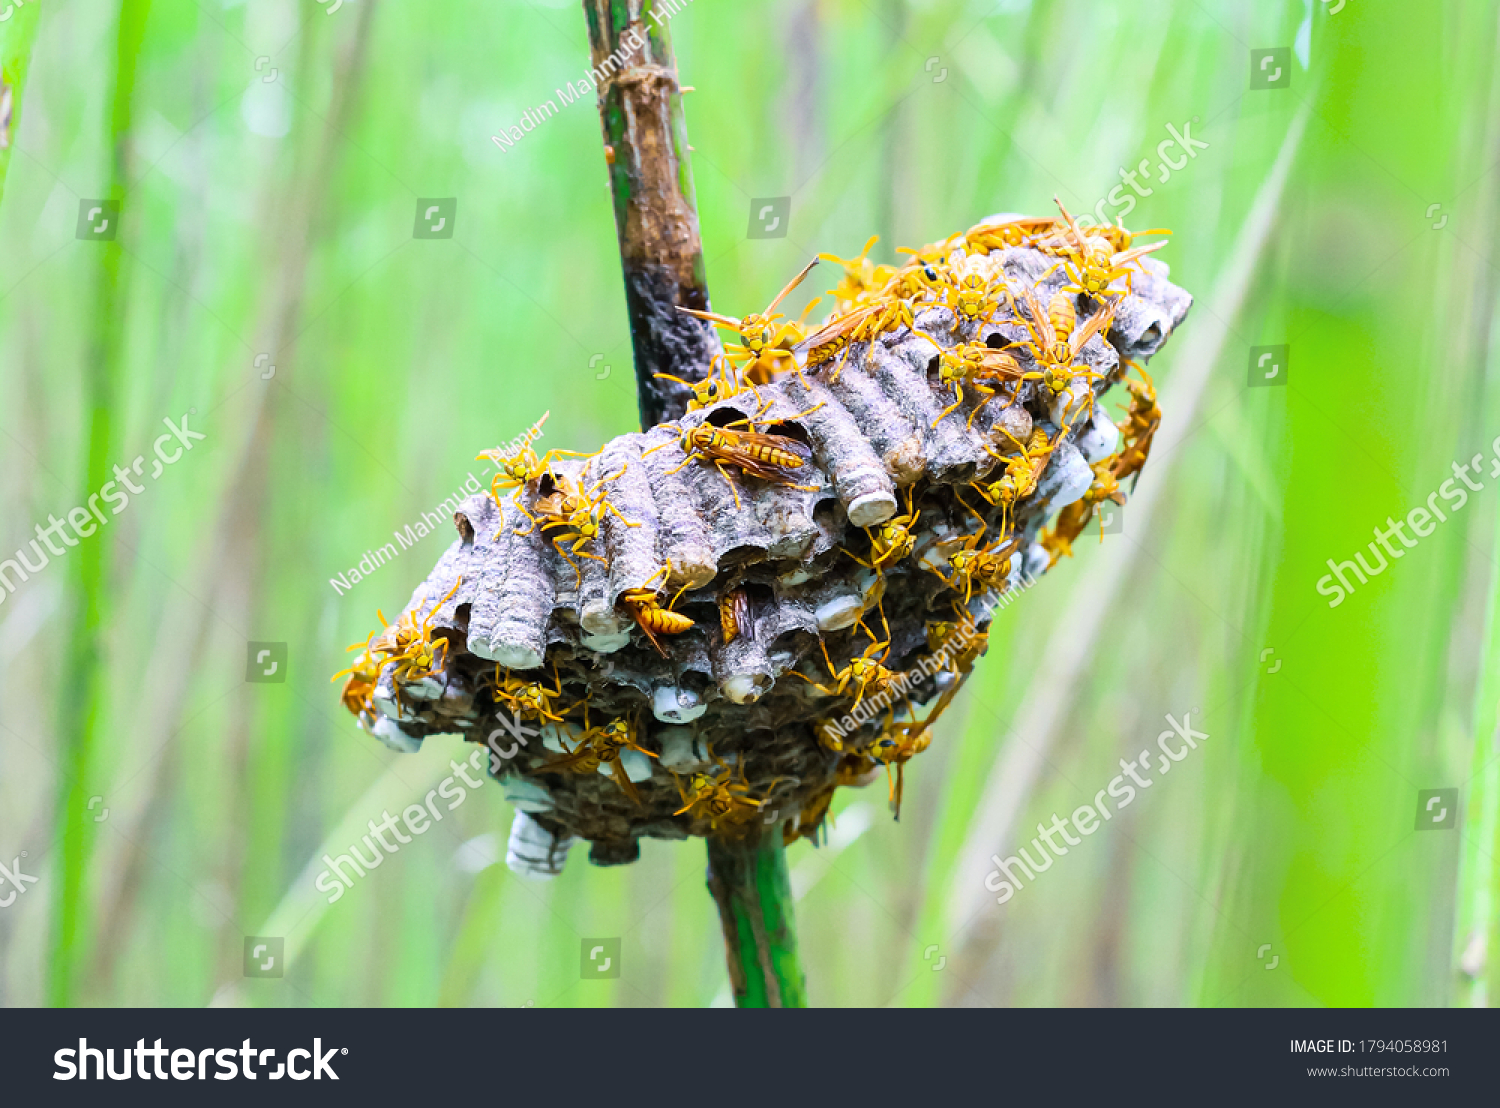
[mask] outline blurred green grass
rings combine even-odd
[[[879,260],[995,213],[1090,209],[1186,121],[1209,147],[1141,200],[1127,224],[1175,229],[1162,257],[1199,303],[1151,370],[1169,397],[1185,342],[1223,307],[1207,300],[1298,110],[1310,118],[1269,242],[1191,423],[1167,420],[1144,482],[1164,482],[1150,530],[1088,541],[997,621],[990,653],[929,752],[910,766],[901,823],[887,820],[880,786],[838,800],[876,813],[798,905],[814,1004],[1482,1004],[1489,991],[1457,964],[1494,920],[1496,651],[1492,650],[1496,504],[1489,488],[1398,565],[1330,611],[1313,583],[1500,434],[1491,367],[1497,143],[1492,5],[1300,4],[801,0],[758,9],[697,0],[673,20],[714,306],[733,314],[759,307],[817,250],[850,255],[877,230]],[[339,596],[327,583],[482,468],[472,458],[552,410],[547,442],[577,447],[632,428],[636,410],[613,225],[593,104],[578,101],[504,151],[488,138],[587,67],[583,19],[572,3],[416,7],[154,0],[145,24],[125,138],[119,318],[98,317],[99,246],[72,237],[80,199],[110,196],[118,4],[80,0],[42,10],[0,210],[1,553],[86,490],[92,335],[111,334],[110,465],[146,451],[162,419],[196,407],[207,439],[95,539],[105,604],[97,725],[82,774],[70,773],[78,690],[67,665],[82,557],[74,550],[0,604],[0,851],[26,852],[42,882],[0,916],[0,1002],[105,1004],[708,1005],[726,977],[700,844],[647,842],[635,867],[595,870],[579,851],[550,886],[457,864],[458,846],[485,835],[502,856],[511,809],[491,786],[332,905],[289,920],[303,940],[285,979],[241,980],[242,941],[295,902],[315,855],[373,785],[422,793],[460,744],[403,759],[356,731],[327,679],[383,610],[399,609],[448,540],[430,537]],[[1034,736],[1011,732],[1018,704],[1053,678],[1036,663],[1088,574],[1134,544],[1134,566],[1013,822],[1020,829],[1085,802],[1176,714],[1213,736],[1188,763],[990,918],[951,919],[955,892],[984,880],[959,868],[997,759]],[[1301,41],[1290,89],[1248,91],[1251,49]],[[1413,833],[1418,788],[1461,787],[1458,833]],[[613,982],[578,979],[580,939],[621,935],[625,972]],[[1249,346],[1291,345],[1287,387],[1247,389]],[[246,641],[289,643],[285,684],[245,683]],[[412,239],[418,197],[458,197],[453,239]],[[747,240],[751,200],[791,195],[789,235]],[[64,903],[77,908],[77,941],[52,941]]]

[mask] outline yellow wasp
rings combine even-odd
[[[524,682],[507,670],[502,678],[501,668],[497,663],[494,675],[494,691],[495,699],[506,706],[520,719],[534,719],[562,723],[563,717],[556,709],[553,702],[563,695],[563,686],[554,661],[555,691],[540,682]],[[576,703],[563,711],[569,711],[578,706]]]
[[[750,796],[748,783],[744,777],[743,758],[738,764],[739,780],[734,779],[734,772],[716,758],[716,768],[710,773],[695,774],[686,789],[678,778],[677,785],[683,804],[673,815],[689,814],[696,819],[709,819],[711,830],[720,831],[723,825],[740,823],[753,816],[765,803],[765,799],[757,799]]]
[[[916,539],[913,529],[921,511],[913,511],[912,489],[909,485],[904,491],[906,502],[906,512],[874,526],[865,528],[866,533],[870,540],[870,561],[865,561],[841,546],[842,551],[860,565],[880,573],[886,566],[902,560],[912,553]]]
[[[694,399],[687,404],[687,411],[703,409],[721,400],[733,398],[748,390],[755,395],[761,411],[767,406],[767,402],[762,399],[754,382],[742,377],[738,368],[731,359],[724,355],[715,355],[711,361],[709,375],[699,382],[690,382],[669,374],[655,373],[655,377],[676,381],[692,390]]]
[[[1021,246],[1052,234],[1058,222],[1055,218],[1046,217],[1017,218],[999,223],[984,223],[976,225],[966,232],[964,238],[966,246],[973,251],[986,254],[998,249]]]
[[[1002,549],[1006,536],[1002,525],[1002,535],[992,543],[980,545],[987,526],[982,516],[960,496],[955,493],[956,500],[979,520],[979,530],[956,539],[944,540],[938,544],[939,548],[957,546],[956,550],[946,556],[947,572],[937,567],[929,566],[950,588],[963,593],[965,606],[969,603],[976,585],[981,588],[1001,592],[1006,588],[1010,570],[1010,555],[1019,544],[1019,538]]]
[[[1035,427],[1024,445],[1007,431],[1002,431],[1019,449],[1019,455],[1003,455],[985,447],[990,454],[1004,462],[1003,472],[999,478],[988,483],[976,482],[972,485],[989,504],[1003,507],[1001,529],[1003,535],[1007,516],[1013,520],[1015,505],[1033,492],[1053,452],[1066,430],[1060,429],[1056,437],[1049,441],[1045,433]]]
[[[1007,288],[1003,276],[990,276],[979,254],[959,257],[951,262],[945,286],[945,302],[960,320],[967,322],[981,322],[990,318],[999,307],[999,291]]]
[[[1118,454],[1112,465],[1112,471],[1117,481],[1133,475],[1137,478],[1147,459],[1155,434],[1161,423],[1162,413],[1158,405],[1153,381],[1144,369],[1131,362],[1126,362],[1129,367],[1137,369],[1143,379],[1138,382],[1128,377],[1125,382],[1132,399],[1126,418],[1118,426],[1128,446]]]
[[[954,621],[934,621],[926,625],[927,639],[929,650],[946,658],[952,671],[960,675],[969,673],[978,659],[987,650],[989,630],[979,630],[969,613],[954,602]]]
[[[332,682],[348,674],[347,680],[341,692],[341,699],[345,708],[357,717],[363,714],[372,707],[372,698],[388,657],[375,644],[376,633],[372,631],[366,642],[353,644],[347,649],[362,651],[355,658],[353,665],[333,675]]]
[[[668,656],[656,638],[657,634],[674,635],[683,633],[695,626],[693,620],[672,610],[677,600],[689,586],[690,582],[686,582],[666,607],[661,606],[658,591],[653,585],[659,578],[665,583],[671,576],[671,559],[641,586],[628,589],[620,594],[619,600],[656,649],[664,657]]]
[[[1167,244],[1163,241],[1132,249],[1116,250],[1116,242],[1129,241],[1129,233],[1118,227],[1090,228],[1091,234],[1085,235],[1059,198],[1054,197],[1072,233],[1074,244],[1072,249],[1065,249],[1062,264],[1072,282],[1065,291],[1086,294],[1099,300],[1113,292],[1117,297],[1124,293],[1110,288],[1114,280],[1126,279],[1126,292],[1130,291],[1131,263]],[[1139,233],[1170,233],[1155,231]]]
[[[531,445],[541,436],[543,426],[550,415],[548,411],[510,447],[496,447],[481,452],[475,459],[489,459],[498,469],[492,481],[491,496],[503,512],[502,493],[517,490],[535,483],[549,470],[551,461],[558,457],[592,457],[577,452],[555,449],[539,457]]]
[[[1113,473],[1112,463],[1118,459],[1108,457],[1093,465],[1094,481],[1081,499],[1063,508],[1059,513],[1054,528],[1042,535],[1039,541],[1049,554],[1049,568],[1062,557],[1072,555],[1072,542],[1083,532],[1093,515],[1095,507],[1107,499],[1123,506],[1126,499]],[[1101,519],[1100,542],[1104,533]]]
[[[834,682],[832,686],[826,686],[793,669],[789,673],[806,681],[825,696],[846,696],[852,688],[855,698],[852,709],[858,707],[866,694],[875,694],[889,687],[896,677],[895,673],[885,667],[883,663],[889,656],[891,641],[888,627],[886,641],[877,641],[861,621],[860,626],[872,640],[864,652],[854,658],[841,670],[836,668],[829,657],[824,639],[820,638],[819,643],[826,664]],[[879,659],[873,657],[874,653],[884,650]]]
[[[658,755],[640,745],[636,725],[627,719],[616,719],[601,727],[589,727],[585,705],[585,728],[578,740],[578,745],[566,756],[539,768],[539,772],[557,772],[568,770],[581,773],[596,772],[602,766],[608,767],[614,780],[631,799],[639,803],[640,796],[625,770],[620,755],[626,750],[634,750],[650,758],[658,758]]]
[[[721,428],[705,422],[681,431],[677,444],[685,455],[684,462],[665,473],[675,474],[695,460],[714,465],[731,489],[737,508],[741,506],[737,488],[725,467],[737,467],[744,474],[777,484],[806,491],[816,491],[819,486],[799,485],[792,480],[793,472],[807,466],[811,460],[810,448],[798,440],[786,436],[731,429],[740,425],[754,426],[748,417]],[[821,402],[814,407],[780,422],[791,422],[823,407]],[[642,457],[673,444],[669,441],[646,450]]]
[[[1030,288],[1022,287],[1023,300],[1027,308],[1027,315],[1016,314],[1025,325],[1031,337],[1018,343],[1031,352],[1040,369],[1025,375],[1023,379],[1038,379],[1054,399],[1067,391],[1075,378],[1102,379],[1105,375],[1076,364],[1081,350],[1095,334],[1106,334],[1113,321],[1116,304],[1112,302],[1098,311],[1081,327],[1075,329],[1076,313],[1066,292],[1055,293],[1045,311]]]
[[[448,640],[445,636],[432,637],[431,620],[436,613],[456,592],[463,581],[460,576],[446,595],[433,606],[417,626],[417,632],[393,656],[396,663],[393,680],[397,686],[423,679],[442,667],[447,654]]]
[[[448,641],[445,635],[432,639],[431,622],[436,613],[454,594],[463,581],[460,576],[446,595],[420,618],[415,610],[403,614],[394,625],[387,623],[382,611],[376,610],[383,629],[378,633],[372,632],[365,642],[352,644],[348,651],[360,650],[353,665],[333,675],[333,681],[348,675],[341,697],[346,708],[357,716],[369,708],[384,665],[394,660],[398,663],[393,678],[399,703],[400,685],[424,678],[441,667],[447,651]]]
[[[737,333],[741,343],[725,346],[726,351],[732,358],[745,360],[741,366],[750,380],[768,381],[778,367],[778,360],[789,360],[791,368],[801,375],[790,349],[798,337],[796,325],[788,324],[777,326],[776,321],[782,318],[775,310],[782,300],[794,290],[819,260],[815,258],[782,289],[764,311],[738,319],[714,313],[679,307],[680,311]]]
[[[744,588],[736,586],[725,591],[719,600],[719,606],[722,640],[727,645],[743,635],[750,633],[753,628],[749,597]]]
[[[886,767],[889,785],[889,798],[894,817],[898,821],[904,788],[904,766],[913,756],[926,750],[932,741],[931,728],[957,694],[960,684],[956,682],[942,695],[935,706],[921,722],[914,719],[897,724],[888,712],[886,729],[860,754],[865,761]]]
[[[539,527],[563,559],[576,571],[577,586],[581,588],[581,568],[572,557],[584,557],[605,563],[605,557],[585,551],[582,547],[599,537],[604,513],[610,512],[626,527],[638,527],[639,523],[630,521],[609,501],[603,489],[605,485],[623,475],[629,462],[623,464],[619,472],[599,480],[587,489],[560,474],[549,474],[553,490],[537,500],[529,511],[517,501],[517,506],[532,524],[524,531],[517,527],[515,534],[525,535]]]
[[[797,345],[796,352],[804,357],[806,369],[811,372],[837,359],[838,363],[828,379],[834,382],[838,380],[852,344],[860,340],[865,324],[879,316],[883,309],[879,303],[867,303],[829,321]]]
[[[863,753],[872,761],[886,767],[889,787],[889,800],[894,818],[898,821],[904,788],[904,766],[913,756],[926,750],[931,742],[932,734],[926,723],[907,722],[898,724],[891,722],[886,731],[876,738]]]
[[[989,387],[988,382],[996,384],[1009,383],[1017,387],[1028,378],[1015,357],[1002,350],[993,349],[983,343],[970,343],[944,350],[939,359],[939,384],[953,384],[956,400],[933,421],[933,427],[963,404],[963,388],[965,383],[985,396],[971,413],[967,422],[970,428],[984,406],[998,394],[997,389]]]

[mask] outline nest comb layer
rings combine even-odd
[[[438,671],[397,688],[388,664],[360,725],[390,745],[408,751],[432,734],[455,733],[517,752],[490,762],[509,799],[559,842],[576,835],[594,843],[591,859],[602,864],[634,860],[639,836],[675,838],[711,833],[709,821],[682,813],[681,779],[714,765],[730,766],[769,820],[822,809],[839,775],[840,759],[880,732],[887,720],[875,717],[844,739],[844,756],[819,742],[819,724],[848,715],[854,696],[827,696],[789,671],[832,685],[819,640],[838,669],[890,632],[885,667],[908,672],[930,653],[927,626],[954,617],[962,598],[932,568],[955,539],[977,528],[971,506],[985,518],[987,540],[1000,537],[1001,512],[966,488],[1001,465],[986,447],[1026,439],[1034,427],[1056,437],[1066,410],[1070,424],[1031,494],[1016,504],[1009,588],[1042,573],[1050,560],[1035,538],[1047,516],[1083,497],[1094,477],[1089,465],[1113,453],[1120,436],[1099,400],[1121,376],[1123,358],[1144,363],[1188,313],[1192,298],[1168,280],[1166,266],[1145,257],[1107,332],[1089,339],[1077,361],[1102,376],[1076,378],[1070,393],[1053,398],[1035,381],[992,401],[969,427],[976,396],[933,426],[953,394],[937,380],[938,349],[975,341],[999,348],[1029,337],[1003,306],[991,322],[965,323],[944,305],[919,305],[914,323],[852,346],[836,382],[828,365],[803,381],[787,372],[759,389],[764,411],[748,392],[644,432],[621,435],[591,460],[555,463],[555,471],[589,482],[620,472],[606,487],[610,502],[634,527],[606,512],[599,539],[584,547],[604,560],[580,558],[581,579],[541,533],[518,534],[525,521],[514,504],[472,495],[454,516],[459,535],[407,606],[449,642]],[[706,420],[720,427],[750,416],[810,448],[811,462],[798,473],[811,492],[733,474],[738,497],[714,466],[684,460],[678,432]],[[627,750],[621,761],[638,797],[632,799],[607,772],[548,772],[583,732],[585,697],[589,723],[629,718],[655,759]],[[658,637],[667,656],[657,652],[618,602],[622,593],[649,580],[670,559],[672,589],[689,586],[675,609],[695,622],[687,633]],[[541,736],[516,745],[492,689],[504,673],[563,689],[553,705],[567,716],[562,725],[531,719]],[[1053,257],[1026,246],[991,252],[980,260],[1016,292],[1029,285],[1043,304],[1068,281]],[[875,573],[844,553],[870,560],[866,528],[907,511],[907,500],[920,514],[911,555]],[[742,593],[748,618],[732,642],[721,630],[720,603],[731,588]],[[928,701],[961,677],[940,671],[909,690],[914,703]],[[1100,306],[1082,295],[1073,298],[1081,322]],[[970,602],[983,630],[987,609]],[[1028,354],[1017,351],[1023,370],[1035,370]]]

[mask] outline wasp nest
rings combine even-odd
[[[596,864],[634,861],[640,836],[732,835],[780,822],[787,836],[815,835],[835,787],[895,770],[930,741],[928,727],[982,652],[994,597],[1017,591],[1051,566],[1104,497],[1124,502],[1116,481],[1141,467],[1159,416],[1147,376],[1130,377],[1130,413],[1117,427],[1099,402],[1103,392],[1156,352],[1184,317],[1192,300],[1120,227],[1080,229],[1070,220],[996,218],[923,252],[901,270],[847,261],[834,317],[812,336],[757,315],[730,322],[742,340],[682,421],[616,437],[592,457],[535,459],[528,446],[496,459],[516,476],[514,496],[472,495],[454,516],[458,535],[397,622],[361,646],[344,698],[367,731],[399,750],[414,750],[427,735],[455,733],[490,746],[490,767],[518,812],[508,861],[520,871],[555,873],[572,837],[589,839]]]

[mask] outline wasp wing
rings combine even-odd
[[[1117,302],[1111,302],[1093,315],[1073,336],[1071,347],[1075,357],[1096,333],[1107,332],[1108,328],[1112,323]]]
[[[830,321],[815,332],[797,344],[793,349],[794,354],[801,356],[804,361],[820,349],[836,343],[846,338],[856,330],[861,323],[881,307],[878,303],[863,306]]]
[[[1030,286],[1022,286],[1022,295],[1030,317],[1029,320],[1017,313],[1018,319],[1027,326],[1038,346],[1044,350],[1051,347],[1056,340],[1050,317],[1036,297]]]
[[[747,474],[778,483],[790,483],[795,475],[794,471],[806,466],[811,459],[811,451],[804,443],[786,436],[747,431],[743,432],[726,432],[723,443],[714,449],[715,456],[726,463],[735,465]]]
[[[1123,253],[1116,253],[1111,260],[1111,265],[1116,268],[1124,267],[1144,256],[1164,247],[1167,243],[1163,240],[1145,246],[1137,247]]]

